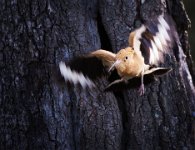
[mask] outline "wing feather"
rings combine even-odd
[[[146,23],[139,28],[132,32],[129,37],[129,43],[131,47],[132,47],[138,52],[140,51],[142,55],[144,58],[146,64],[154,65],[158,65],[159,63],[164,61],[163,56],[163,54],[168,53],[169,53],[171,48],[173,48],[175,41],[174,33],[176,30],[176,28],[170,16],[165,15],[161,15],[155,20],[146,22]]]
[[[65,81],[69,82],[75,85],[78,84],[80,84],[83,88],[87,87],[91,87],[90,88],[94,86],[94,84],[92,80],[95,80],[101,77],[106,74],[108,68],[111,66],[115,59],[115,54],[105,50],[98,50],[83,56],[75,57],[73,59],[66,63],[64,62],[60,62],[59,65],[60,71],[62,76],[64,77]]]
[[[89,55],[94,56],[101,60],[104,66],[108,68],[110,68],[115,61],[116,54],[113,53],[109,51],[103,50],[97,50],[93,52]]]

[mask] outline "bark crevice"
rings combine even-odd
[[[127,145],[128,139],[127,131],[128,127],[127,128],[128,120],[127,112],[125,104],[124,93],[122,92],[113,92],[114,96],[115,96],[117,101],[118,107],[120,111],[122,126],[123,127],[121,139],[121,150],[123,150],[127,149]],[[108,50],[113,52],[111,44],[107,33],[106,32],[106,31],[102,22],[102,19],[100,14],[98,11],[97,19],[98,31],[100,38],[101,45],[101,49],[103,49]]]
[[[111,42],[110,41],[107,33],[102,22],[102,19],[100,14],[98,11],[97,16],[97,23],[98,33],[100,38],[101,48],[102,49],[110,51],[114,51],[112,49]]]

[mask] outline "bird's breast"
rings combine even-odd
[[[132,63],[128,64],[122,64],[117,66],[116,68],[119,75],[124,78],[128,79],[133,77],[140,76],[143,69],[143,65],[138,63]]]

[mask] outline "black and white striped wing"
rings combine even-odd
[[[134,48],[136,51],[140,51],[144,58],[145,62],[145,64],[156,65],[161,62],[163,62],[164,58],[163,57],[164,53],[169,53],[170,49],[174,47],[175,41],[175,35],[176,29],[174,23],[170,17],[166,15],[161,15],[157,19],[150,22],[146,22],[146,24],[144,24],[139,28],[134,31],[130,34],[129,41],[130,46]]]
[[[103,76],[107,71],[110,66],[114,62],[115,56],[116,55],[112,53],[104,50],[98,50],[84,56],[74,57],[73,59],[66,63],[64,62],[60,62],[59,65],[61,75],[62,75],[65,80],[66,81],[75,85],[78,84],[80,84],[83,88],[88,87],[90,88],[94,86],[94,82],[93,81]]]

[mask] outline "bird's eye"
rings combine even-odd
[[[125,59],[127,60],[128,58],[126,55]]]

